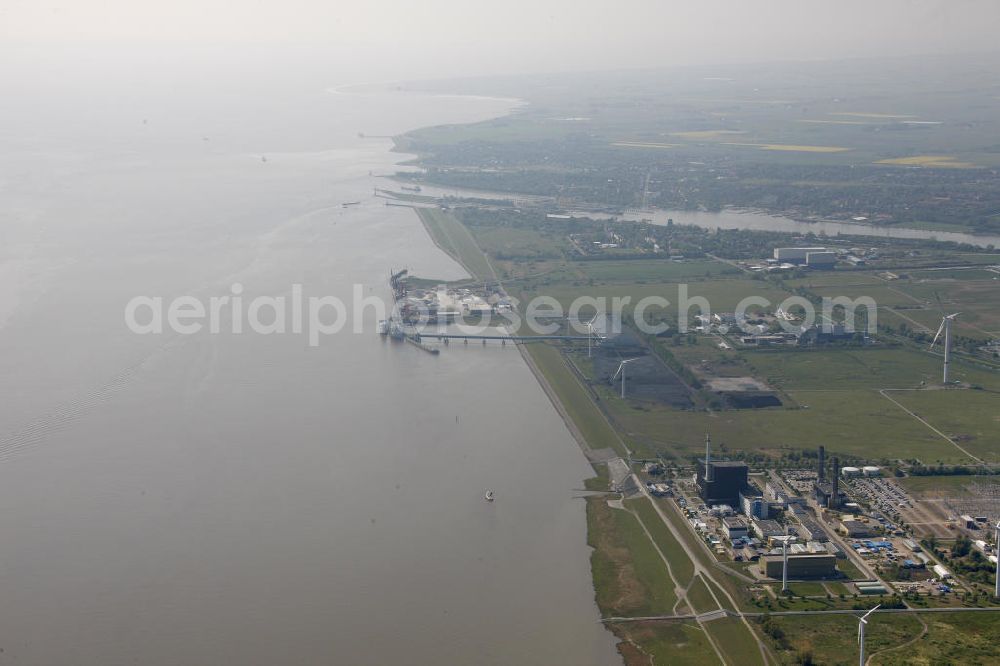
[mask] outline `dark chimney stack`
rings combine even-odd
[[[820,444],[818,455],[818,481],[822,483],[825,479],[825,447]]]
[[[839,477],[840,473],[839,466],[839,460],[837,457],[833,457],[832,464],[831,494],[828,503],[828,508],[835,509],[839,508]]]

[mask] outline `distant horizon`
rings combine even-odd
[[[11,0],[0,12],[0,61],[28,76],[40,64],[70,68],[135,64],[144,67],[231,66],[235,61],[260,66],[302,58],[340,71],[345,82],[391,81],[607,71],[880,58],[940,56],[972,57],[997,51],[992,27],[1000,23],[1000,5],[976,0],[960,2],[888,0],[874,4],[848,0],[834,4],[776,0],[760,5],[722,1],[703,6],[688,3],[626,0],[613,8],[558,0],[539,2],[515,0],[485,11],[474,3],[451,0],[429,0],[419,5],[395,0],[331,5],[310,0],[259,3],[251,7],[222,0],[182,0],[166,5],[118,0],[82,0],[61,8]]]
[[[839,56],[824,58],[794,58],[753,61],[755,60],[710,63],[666,65],[643,67],[638,66],[604,69],[572,69],[530,72],[478,74],[421,78],[387,79],[379,81],[343,84],[344,87],[409,83],[435,83],[455,81],[478,81],[486,79],[517,79],[539,77],[568,76],[604,76],[620,73],[691,71],[715,69],[759,67],[766,66],[777,66],[867,63],[904,63],[908,61],[967,59],[976,57],[983,58],[994,58],[1000,61],[1000,47],[992,50],[984,50],[964,52],[936,53],[931,52],[892,56]]]

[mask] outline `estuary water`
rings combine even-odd
[[[26,86],[6,100],[0,132],[0,532],[0,663],[59,665],[182,664],[606,664],[618,662],[612,637],[599,623],[591,585],[583,501],[574,496],[591,468],[514,348],[452,345],[438,356],[378,338],[374,308],[362,312],[363,332],[324,336],[312,347],[306,334],[234,334],[226,321],[218,333],[136,335],[124,324],[124,306],[133,296],[210,298],[242,286],[244,298],[290,295],[294,283],[308,296],[389,297],[386,279],[391,266],[442,279],[462,277],[463,270],[433,245],[414,213],[371,196],[381,174],[409,156],[393,153],[387,136],[430,124],[475,121],[507,112],[511,101],[384,92],[357,95],[334,92],[336,81],[291,77],[270,89],[251,78],[166,85],[137,81],[105,90],[80,83]],[[482,500],[486,488],[496,491],[494,504]]]

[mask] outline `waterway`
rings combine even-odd
[[[453,345],[437,356],[378,338],[374,309],[363,312],[364,332],[325,336],[312,348],[305,334],[234,334],[225,322],[220,333],[136,335],[125,327],[122,309],[132,296],[225,296],[238,281],[245,297],[287,295],[297,282],[307,296],[335,295],[350,303],[355,284],[365,296],[388,297],[386,278],[390,266],[444,279],[463,277],[462,269],[434,246],[411,210],[385,206],[371,192],[405,155],[393,153],[387,136],[423,125],[474,121],[505,113],[511,101],[394,93],[332,94],[336,80],[244,73],[244,77],[153,84],[145,77],[103,88],[101,81],[13,81],[6,100],[0,144],[0,481],[0,663],[59,665],[177,664],[610,664],[618,661],[612,636],[597,623],[580,487],[591,468],[514,347]],[[487,488],[496,491],[495,503],[482,501]]]
[[[666,225],[670,219],[677,224],[692,225],[707,229],[739,229],[834,236],[842,235],[883,238],[934,240],[967,244],[984,248],[989,246],[1000,247],[1000,236],[867,224],[863,222],[816,221],[800,221],[781,216],[733,208],[716,211],[697,211],[658,209],[639,211],[628,211],[615,215],[605,212],[582,209],[569,210],[565,213],[577,217],[588,217],[596,219],[612,218],[630,221],[650,220],[653,224]],[[422,187],[422,194],[443,197],[463,197],[487,199],[514,199],[518,201],[555,204],[555,199],[547,197],[428,185]]]

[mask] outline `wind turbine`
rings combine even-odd
[[[995,596],[1000,598],[1000,522],[998,522],[996,526],[996,538],[994,546],[994,551],[997,556],[996,581],[995,586]]]
[[[782,593],[787,594],[789,590],[788,585],[788,556],[787,552],[788,542],[788,526],[786,522],[784,532],[784,538],[782,546],[783,565],[782,582]]]
[[[635,358],[626,359],[621,362],[615,374],[610,381],[612,384],[616,378],[621,374],[621,399],[625,398],[625,365],[640,358],[641,357],[633,357]]]
[[[595,334],[593,325],[600,313],[596,313],[590,321],[586,323],[588,331],[588,359],[592,354],[592,341]]]
[[[858,641],[859,641],[860,651],[859,666],[865,666],[865,649],[864,645],[865,635],[865,627],[867,624],[867,618],[880,607],[880,603],[870,610],[864,615],[859,618]]]
[[[962,313],[955,313],[943,316],[941,324],[929,348],[930,350],[937,341],[944,330],[944,353],[943,376],[943,383],[947,384],[948,380],[951,344],[951,323]]]

